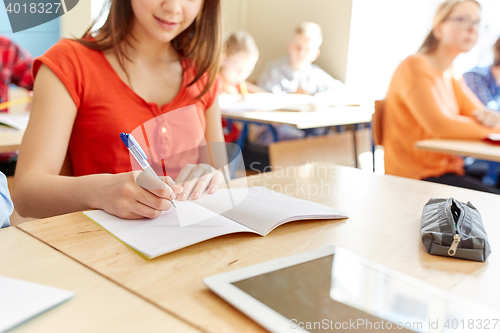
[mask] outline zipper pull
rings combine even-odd
[[[448,251],[448,253],[450,256],[454,256],[456,253],[457,248],[461,240],[461,236],[459,234],[455,234],[453,238],[455,238],[454,239]]]

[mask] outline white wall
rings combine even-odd
[[[73,9],[61,16],[60,37],[63,38],[81,38],[85,32],[90,26],[91,20],[91,4],[90,0],[81,0]]]
[[[355,90],[372,99],[379,99],[384,98],[394,70],[408,55],[416,53],[421,44],[431,29],[431,23],[436,9],[442,0],[353,0],[353,14],[351,22],[350,42],[348,59],[346,84]],[[500,34],[500,21],[497,17],[500,13],[500,0],[482,0],[481,3],[483,7],[483,15],[482,20],[488,23],[490,27],[487,31],[481,31],[477,45],[470,53],[459,56],[454,64],[455,71],[459,74],[479,64],[485,65],[492,62],[491,46]]]

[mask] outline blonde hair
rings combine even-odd
[[[259,51],[254,40],[251,35],[244,31],[238,31],[230,34],[226,39],[224,43],[223,50],[223,54],[228,57],[237,53],[242,52],[249,54],[253,61],[257,62],[259,55]]]
[[[441,3],[436,12],[432,24],[432,28],[433,28],[427,36],[420,48],[418,52],[425,53],[430,53],[434,52],[437,48],[439,42],[434,35],[433,30],[435,27],[446,20],[457,5],[468,1],[476,3],[481,9],[481,6],[478,1],[474,0],[447,0]]]
[[[321,27],[317,24],[313,22],[302,22],[296,27],[295,31],[295,35],[301,35],[306,37],[313,41],[315,41],[318,45],[319,46],[322,44],[323,40],[322,31]]]
[[[496,66],[500,66],[500,38],[499,38],[494,45],[493,49],[494,53],[494,61],[493,65]]]

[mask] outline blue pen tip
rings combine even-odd
[[[122,141],[128,149],[129,145],[128,142],[129,142],[128,138],[128,134],[122,132],[120,135],[120,137]]]

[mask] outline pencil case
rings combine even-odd
[[[491,250],[484,227],[481,216],[477,209],[469,202],[466,204],[458,201],[452,198],[447,199],[430,199],[423,209],[421,223],[421,236],[423,245],[429,254],[470,260],[484,262],[490,254]]]

